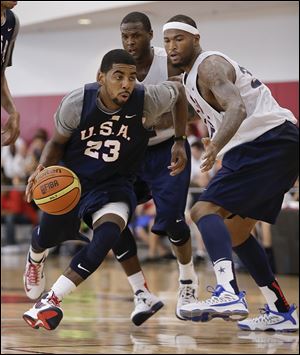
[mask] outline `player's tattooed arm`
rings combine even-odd
[[[233,66],[223,58],[219,56],[211,56],[202,62],[198,69],[198,87],[200,88],[202,96],[204,95],[206,101],[219,112],[226,112],[217,133],[212,138],[211,143],[215,145],[217,153],[230,141],[247,115],[244,103],[237,88],[234,83],[236,78]]]

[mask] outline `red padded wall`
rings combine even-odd
[[[40,127],[45,128],[51,135],[54,125],[53,120],[53,116],[63,96],[64,95],[54,95],[52,96],[40,96],[18,97],[14,98],[17,107],[21,114],[21,135],[25,140],[30,141],[32,138],[36,129]],[[299,117],[299,82],[281,82],[279,83],[267,83],[275,98],[281,106],[285,107],[291,110],[298,119]],[[7,117],[1,109],[1,121]]]

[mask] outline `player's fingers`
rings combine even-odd
[[[25,195],[26,197],[27,202],[30,203],[32,199],[32,192],[33,182],[29,182],[26,187]]]
[[[202,138],[201,140],[205,147],[206,146],[210,143],[210,138],[208,137],[204,137],[206,138]]]
[[[206,158],[208,159],[204,160],[200,166],[200,168],[201,172],[205,172],[210,170],[213,167],[215,160],[210,158]]]
[[[168,168],[171,170],[170,175],[173,176],[174,176],[180,173],[184,170],[186,164],[186,160],[182,157],[179,157],[175,163],[173,161],[171,164]]]

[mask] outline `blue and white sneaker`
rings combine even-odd
[[[175,314],[178,319],[186,321],[186,319],[180,316],[180,309],[181,309],[183,305],[194,303],[198,301],[198,279],[195,280],[197,281],[187,280],[180,280],[179,282],[180,284],[178,294],[178,298],[176,307]]]
[[[292,304],[288,312],[284,313],[273,311],[266,305],[262,310],[261,308],[261,313],[258,317],[252,318],[238,322],[238,327],[243,330],[252,331],[267,331],[271,330],[275,331],[290,332],[297,331],[299,328],[299,322],[295,304]]]
[[[244,297],[246,292],[241,292],[237,295],[225,290],[221,285],[217,285],[216,289],[212,289],[212,297],[206,300],[188,304],[181,307],[180,314],[183,318],[197,322],[205,322],[209,321],[214,318],[222,318],[227,321],[231,321],[242,320],[248,317],[249,311],[248,313],[247,304]]]

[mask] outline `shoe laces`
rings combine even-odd
[[[49,293],[45,295],[45,299],[46,299],[48,303],[50,303],[55,306],[58,306],[59,307],[61,302],[52,290],[52,295],[49,291]]]
[[[259,308],[260,315],[259,315],[256,317],[251,319],[252,322],[257,323],[265,323],[269,321],[270,320],[269,318],[270,314],[270,310],[266,304],[263,308]]]
[[[41,273],[42,263],[36,264],[29,262],[29,265],[26,273],[26,277],[30,285],[35,286],[39,284],[42,272]]]
[[[181,287],[180,285],[179,297],[181,298],[183,305],[189,303],[191,303],[190,302],[192,298],[194,302],[196,299],[195,293],[195,289],[193,286],[189,285],[182,285]]]
[[[136,294],[134,299],[136,306],[140,305],[145,304],[150,307],[151,307],[152,303],[152,301],[150,297],[147,297],[144,291],[142,291]]]
[[[206,288],[208,292],[212,293],[212,296],[208,299],[204,301],[203,302],[203,303],[208,304],[217,304],[222,303],[227,301],[229,302],[235,300],[236,302],[236,295],[232,294],[229,293],[224,290],[220,290],[211,286],[207,286],[207,288]]]

